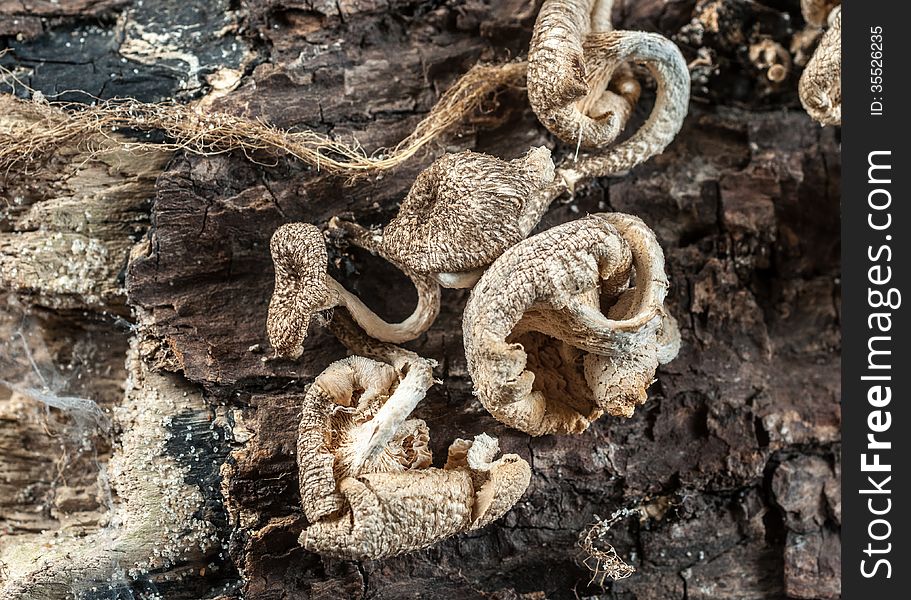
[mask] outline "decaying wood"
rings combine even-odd
[[[189,564],[205,565],[205,558],[222,550],[217,527],[205,506],[215,492],[192,480],[193,462],[217,460],[203,444],[196,446],[196,437],[220,438],[211,415],[198,389],[173,374],[151,374],[133,349],[129,352],[125,398],[114,412],[115,422],[124,432],[107,466],[107,481],[99,481],[103,487],[99,494],[108,505],[99,507],[102,519],[94,528],[83,526],[80,537],[65,529],[20,537],[3,544],[1,558],[5,572],[0,598],[63,598],[70,594],[78,596],[94,588],[113,592],[135,580],[154,579],[157,572],[174,568],[175,573],[162,579],[177,578]]]
[[[116,140],[124,138],[112,132],[111,137],[97,136],[75,140],[51,152],[39,146],[33,151],[44,159],[32,165],[18,165],[15,173],[7,173],[0,181],[0,193],[6,201],[0,238],[0,286],[3,290],[30,295],[38,303],[56,308],[114,308],[125,304],[122,274],[130,247],[148,226],[148,211],[154,192],[155,181],[171,154],[167,152],[132,153],[122,149]],[[65,118],[62,112],[46,119],[43,113],[4,94],[0,99],[0,135],[12,135],[16,131],[26,130],[35,135],[40,130],[51,131]],[[90,157],[91,152],[101,152],[94,158]]]
[[[504,89],[486,122],[434,143],[393,172],[348,186],[346,181],[284,158],[254,162],[241,154],[161,159],[123,157],[123,165],[93,160],[73,175],[71,153],[23,179],[21,173],[1,174],[3,265],[19,256],[12,244],[77,235],[99,240],[109,254],[75,291],[36,269],[2,281],[47,332],[49,356],[58,366],[72,363],[98,386],[71,379],[66,392],[96,399],[113,419],[111,434],[91,434],[98,459],[76,459],[65,482],[55,475],[64,454],[56,438],[72,428],[71,417],[17,393],[0,401],[0,473],[11,473],[10,486],[0,481],[0,579],[6,587],[44,582],[43,590],[68,590],[73,571],[42,570],[7,553],[32,547],[25,540],[68,539],[71,532],[110,537],[148,517],[139,484],[147,472],[124,460],[145,439],[152,467],[166,469],[166,487],[195,506],[167,527],[188,543],[171,547],[172,534],[130,551],[142,554],[164,546],[171,563],[155,558],[142,574],[111,579],[110,565],[78,565],[101,584],[93,597],[235,598],[575,598],[835,598],[839,597],[839,478],[838,129],[820,128],[799,107],[797,60],[784,82],[773,82],[755,67],[746,49],[766,38],[786,48],[802,26],[799,5],[728,0],[670,1],[615,2],[615,28],[659,32],[675,41],[691,66],[694,98],[680,134],[665,152],[625,175],[589,182],[545,214],[538,231],[589,213],[616,211],[638,215],[655,232],[664,250],[669,280],[668,311],[678,318],[683,344],[678,359],[659,369],[647,401],[630,420],[601,417],[584,435],[530,438],[495,421],[472,395],[461,340],[461,317],[468,292],[444,290],[439,320],[408,348],[437,362],[435,386],[413,415],[428,422],[434,456],[443,457],[449,441],[487,432],[533,468],[529,490],[497,523],[412,554],[379,561],[348,562],[307,553],[297,540],[308,524],[301,508],[295,452],[301,403],[312,378],[346,352],[326,328],[312,328],[299,360],[276,359],[267,339],[266,317],[274,279],[268,239],[285,222],[309,222],[323,228],[331,217],[347,214],[365,226],[387,225],[419,172],[446,151],[469,149],[512,160],[536,145],[552,148],[555,163],[573,158],[575,145],[559,143],[538,123],[522,90]],[[539,3],[412,0],[296,3],[258,0],[243,3],[147,0],[143,4],[0,2],[0,42],[12,48],[0,62],[46,96],[78,87],[99,96],[128,95],[144,101],[207,97],[206,105],[285,127],[311,128],[377,149],[406,137],[444,89],[478,60],[524,56]],[[395,268],[329,235],[329,272],[390,322],[401,320],[415,304],[414,289]],[[577,539],[594,520],[622,508],[638,510],[642,517],[613,525],[610,543],[638,571],[602,591],[580,560]],[[116,29],[132,40],[151,39],[170,23],[202,23],[169,36],[162,54],[133,41],[121,52]],[[54,246],[40,263],[85,268],[70,246]],[[124,395],[111,380],[126,382],[127,336],[136,337],[129,370],[145,382]],[[642,97],[630,120],[630,131],[647,116],[655,95],[644,75]],[[238,72],[238,81],[213,96],[207,82],[226,70]],[[98,466],[107,467],[113,509],[96,499],[104,487]],[[98,207],[90,221],[74,210],[88,203]]]

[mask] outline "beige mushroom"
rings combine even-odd
[[[823,27],[828,23],[829,17],[833,9],[841,4],[841,0],[801,0],[801,14],[808,25],[816,27]]]
[[[468,366],[479,399],[492,415],[506,424],[533,435],[582,432],[604,412],[630,417],[634,406],[643,402],[658,365],[674,359],[681,343],[674,319],[666,313],[663,305],[668,285],[662,252],[653,233],[636,217],[614,213],[594,215],[547,230],[507,250],[487,271],[472,291],[464,313],[463,330]]]
[[[612,30],[611,15],[613,0],[545,1],[537,18],[529,51],[528,80],[528,92],[530,104],[540,120],[554,135],[567,142],[576,141],[584,148],[603,147],[613,142],[623,130],[642,91],[628,64],[622,63],[595,66],[586,54],[585,42],[587,36],[593,33],[607,33]]]
[[[520,158],[508,162],[486,154],[467,151],[444,155],[419,174],[402,204],[397,216],[380,232],[367,230],[354,223],[334,219],[329,226],[343,229],[356,242],[375,249],[377,253],[424,276],[434,278],[445,287],[471,287],[486,267],[506,249],[526,237],[537,224],[553,198],[545,192],[554,182],[554,166],[547,147],[536,147]]]
[[[833,8],[829,16],[829,28],[822,37],[817,48],[802,74],[799,84],[799,92],[801,103],[812,118],[823,125],[841,125],[841,6]]]
[[[310,525],[300,536],[300,542],[307,550],[347,559],[379,559],[421,549],[453,535],[478,529],[503,516],[523,494],[530,482],[531,471],[528,463],[515,454],[507,454],[494,461],[498,448],[497,440],[482,433],[471,441],[457,439],[449,448],[449,459],[443,469],[429,468],[387,473],[371,473],[342,479],[338,485],[339,492],[344,499],[346,507],[340,514],[321,519]]]
[[[530,481],[530,467],[519,456],[506,455],[494,461],[498,449],[497,440],[482,433],[473,442],[457,439],[450,448],[448,462],[443,469],[432,468],[428,428],[423,420],[407,418],[432,384],[432,362],[406,350],[368,338],[341,309],[332,321],[333,330],[346,346],[364,351],[370,358],[355,356],[333,363],[313,383],[305,398],[298,434],[298,459],[302,504],[310,525],[302,534],[299,542],[310,551],[352,559],[375,559],[420,549],[454,534],[479,528],[502,516],[523,494]]]
[[[394,358],[398,366],[359,356],[352,356],[332,364],[316,378],[305,397],[299,427],[297,451],[302,502],[305,514],[311,523],[344,509],[345,503],[335,484],[345,478],[373,472],[396,472],[413,468],[420,469],[430,466],[432,457],[429,447],[429,430],[423,420],[407,418],[432,384],[432,364],[414,354],[400,349]]]
[[[664,150],[677,134],[688,109],[690,81],[687,66],[678,48],[670,40],[653,33],[622,31],[606,31],[605,15],[609,15],[611,2],[592,0],[545,0],[537,19],[529,51],[528,92],[532,108],[545,127],[564,141],[581,147],[599,150],[561,166],[558,171],[570,192],[582,178],[605,176],[627,170]],[[628,139],[614,147],[606,148],[622,131],[640,92],[626,66],[630,62],[643,62],[656,80],[658,87],[655,105],[646,123]],[[604,89],[607,82],[612,82],[616,93]]]
[[[271,251],[275,269],[275,287],[270,304],[267,325],[270,342],[279,355],[292,358],[300,356],[312,316],[337,306],[344,306],[363,329],[376,339],[393,343],[398,343],[414,339],[428,329],[438,315],[440,295],[439,286],[431,279],[403,269],[415,285],[418,293],[418,303],[412,314],[401,323],[391,324],[382,319],[328,274],[328,255],[322,233],[313,224],[291,223],[278,228],[271,239]]]
[[[762,71],[770,82],[779,83],[785,80],[791,72],[792,63],[790,53],[780,44],[769,38],[764,38],[750,45],[748,53],[751,62],[757,70]]]

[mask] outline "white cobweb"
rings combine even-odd
[[[110,426],[110,421],[96,402],[90,398],[73,395],[67,392],[70,387],[70,380],[62,375],[45,343],[42,329],[36,319],[23,311],[12,302],[0,309],[7,313],[5,320],[10,326],[0,328],[0,385],[52,408],[65,412],[73,421],[73,425],[79,428],[98,429],[106,433]]]

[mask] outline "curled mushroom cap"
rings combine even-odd
[[[563,1],[545,1],[537,17],[529,52],[528,81],[529,100],[535,113],[546,127],[561,139],[568,142],[577,140],[582,147],[588,148],[605,146],[613,142],[622,131],[639,96],[640,88],[627,65],[620,63],[596,67],[586,55],[585,37],[594,32],[608,33],[611,29],[610,16],[613,0],[567,0]]]
[[[341,515],[322,519],[311,525],[301,534],[300,542],[304,548],[322,554],[350,559],[380,559],[420,549],[453,535],[477,529],[491,523],[507,512],[523,494],[530,481],[531,472],[528,463],[515,454],[507,454],[496,460],[492,460],[497,451],[496,439],[483,434],[470,441],[456,439],[449,453],[461,454],[467,446],[479,445],[489,450],[474,459],[449,463],[442,469],[433,468],[390,473],[372,473],[343,479],[337,486],[348,507]]]
[[[680,346],[676,324],[663,307],[667,286],[663,255],[655,237],[639,219],[628,215],[612,214],[592,216],[552,228],[511,248],[489,268],[471,293],[462,322],[468,367],[479,399],[498,420],[532,435],[582,432],[603,413],[630,416],[634,405],[643,402],[659,362],[672,360]]]
[[[377,559],[423,548],[451,535],[480,528],[505,514],[522,495],[530,482],[530,467],[520,456],[508,454],[494,461],[499,448],[495,439],[483,434],[470,441],[457,439],[450,448],[448,461],[444,469],[430,468],[429,435],[425,422],[407,417],[432,383],[426,361],[407,351],[385,347],[399,367],[357,356],[332,364],[316,379],[305,399],[299,431],[298,454],[302,503],[310,525],[301,535],[300,542],[307,550],[348,559]]]
[[[829,16],[830,26],[821,39],[817,48],[802,74],[799,85],[799,92],[801,103],[812,118],[823,125],[841,125],[841,6],[833,8]]]
[[[330,225],[343,228],[356,240],[371,239],[379,254],[422,275],[434,277],[445,287],[469,287],[477,281],[481,271],[508,248],[526,237],[538,222],[550,203],[550,198],[541,192],[554,181],[554,165],[547,147],[536,147],[520,158],[508,162],[486,154],[467,151],[444,155],[419,174],[395,217],[380,234],[374,234],[352,223],[335,220]]]
[[[617,31],[605,34],[593,34],[586,39],[586,47],[592,56],[595,64],[613,65],[619,62],[643,62],[657,82],[656,100],[648,119],[635,133],[626,140],[604,151],[587,153],[560,171],[571,188],[577,179],[610,175],[627,170],[664,151],[678,133],[688,110],[690,90],[689,72],[682,55],[676,45],[666,38],[657,34],[640,32]]]
[[[626,31],[610,31],[605,21],[611,3],[595,0],[545,0],[537,19],[529,51],[528,84],[529,101],[540,121],[553,133],[566,142],[602,151],[582,158],[561,171],[570,189],[580,178],[608,175],[629,169],[663,150],[677,134],[688,109],[690,80],[686,64],[678,48],[669,40],[657,34]],[[631,62],[643,62],[656,80],[658,87],[655,105],[646,123],[629,139],[609,149],[604,148],[620,135],[639,94],[639,88],[626,65]],[[617,92],[605,88],[609,81]]]
[[[294,358],[300,356],[312,315],[336,306],[345,306],[357,322],[367,333],[379,340],[398,343],[416,338],[429,328],[439,312],[439,286],[430,279],[405,270],[418,291],[418,303],[412,314],[401,323],[389,324],[374,313],[356,296],[352,294],[328,274],[328,257],[322,233],[313,224],[291,223],[278,228],[271,239],[271,251],[275,269],[275,287],[269,309],[267,328],[271,344],[279,355]]]
[[[841,0],[801,0],[801,14],[808,25],[819,27],[825,26],[832,10],[841,3]]]
[[[299,428],[297,451],[303,510],[310,523],[342,510],[346,504],[335,483],[345,478],[369,472],[394,472],[414,468],[426,468],[431,464],[432,456],[428,446],[429,431],[424,421],[407,417],[432,383],[431,366],[413,354],[406,370],[400,371],[389,364],[356,355],[333,363],[317,377],[305,396]]]

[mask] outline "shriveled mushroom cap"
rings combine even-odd
[[[664,302],[668,287],[662,251],[653,233],[641,220],[630,215],[613,213],[596,215],[540,233],[506,252],[485,274],[472,293],[465,311],[463,327],[468,365],[479,399],[500,421],[534,435],[581,432],[603,412],[631,417],[633,407],[644,402],[658,365],[674,359],[681,345],[675,320],[665,312]]]
[[[802,74],[799,85],[799,94],[801,102],[808,114],[815,120],[823,125],[840,125],[842,97],[841,88],[841,6],[833,9],[830,15],[830,26],[821,39],[817,48]]]
[[[537,222],[537,218],[522,217],[530,212],[539,215],[547,206],[533,207],[537,192],[554,181],[554,167],[548,148],[538,147],[530,150],[525,156],[508,162],[486,154],[467,151],[446,155],[435,161],[417,177],[397,215],[383,231],[382,248],[390,258],[421,274],[468,271],[484,267],[494,260],[507,248],[524,239]]]
[[[485,435],[470,442],[455,440],[453,448],[468,455],[458,462],[451,458],[444,469],[431,468],[394,473],[376,473],[346,478],[340,482],[339,488],[348,508],[341,516],[320,519],[301,534],[300,543],[306,549],[327,555],[350,559],[379,559],[423,548],[452,535],[482,527],[503,515],[522,496],[530,481],[531,471],[527,462],[515,455],[505,455],[498,460],[491,462],[496,449],[496,440]],[[480,444],[485,451],[474,453],[470,449],[473,444]]]
[[[613,142],[622,131],[639,96],[640,87],[623,62],[605,64],[585,46],[585,39],[594,32],[606,33],[610,31],[610,8],[614,2],[602,0],[545,0],[538,15],[529,48],[528,93],[531,106],[543,125],[563,141],[576,143],[585,148],[603,147]],[[610,89],[605,89],[612,78],[615,85]]]
[[[523,317],[515,331],[533,330],[551,335],[587,352],[606,355],[625,355],[629,348],[640,345],[646,337],[655,336],[661,327],[662,320],[666,318],[664,304],[669,284],[665,269],[664,254],[653,232],[638,217],[620,213],[597,213],[590,218],[601,219],[611,225],[630,250],[632,265],[635,269],[634,285],[629,286],[631,271],[619,269],[614,272],[614,277],[603,279],[599,288],[591,288],[567,301],[560,309],[549,305],[532,307]],[[605,315],[601,310],[603,304],[610,305]]]
[[[598,406],[612,416],[632,417],[634,408],[647,400],[647,389],[653,381],[657,367],[674,359],[680,349],[680,335],[675,319],[668,314],[664,305],[669,283],[665,270],[664,254],[654,233],[638,217],[620,213],[602,213],[595,215],[613,225],[631,249],[634,272],[631,286],[617,291],[615,284],[609,291],[602,284],[602,294],[583,296],[560,311],[544,311],[537,315],[533,313],[521,325],[545,332],[587,352],[583,359],[585,379]],[[606,299],[611,304],[604,315],[601,311],[601,305]]]
[[[508,250],[490,267],[473,290],[466,307],[463,319],[463,331],[468,367],[479,399],[492,414],[505,423],[533,435],[552,433],[580,433],[602,413],[579,376],[573,374],[574,365],[579,361],[578,353],[558,343],[537,345],[533,358],[511,337],[523,316],[533,310],[559,311],[598,290],[603,280],[616,281],[628,275],[631,262],[630,249],[614,227],[602,218],[591,216],[555,227],[528,239]],[[539,366],[548,367],[548,377],[538,380],[528,364],[537,362]],[[535,339],[525,339],[525,343],[532,344]]]
[[[801,14],[808,25],[819,27],[826,25],[828,17],[832,10],[837,6],[841,4],[841,0],[801,0]]]
[[[392,434],[376,457],[359,465],[359,447],[364,441],[358,433],[369,430],[365,425],[376,416],[395,391],[400,382],[399,375],[393,366],[367,358],[352,356],[332,364],[318,376],[305,396],[299,428],[297,450],[302,503],[305,515],[311,522],[344,509],[344,500],[337,488],[337,483],[346,477],[367,472],[392,472],[415,468],[425,468],[431,464],[432,455],[429,449],[429,431],[424,421],[416,419],[405,420]]]
[[[301,355],[308,328],[313,314],[333,306],[331,289],[327,282],[328,256],[324,239],[319,229],[313,225],[301,223],[290,223],[282,226],[273,233],[270,245],[275,271],[275,287],[268,311],[267,330],[271,344],[279,354],[295,358]]]

